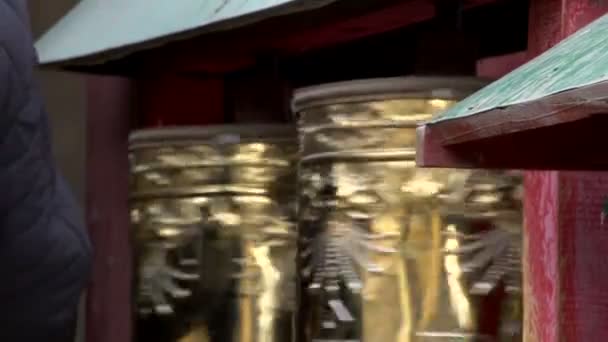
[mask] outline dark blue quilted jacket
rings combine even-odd
[[[0,0],[0,275],[0,341],[30,342],[67,342],[73,333],[78,299],[87,280],[90,260],[90,248],[79,209],[57,169],[52,158],[47,117],[41,97],[33,78],[36,57],[30,32],[25,0]]]

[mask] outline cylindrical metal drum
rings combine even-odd
[[[131,214],[137,263],[135,292],[136,304],[137,340],[143,342],[290,342],[294,335],[295,265],[296,250],[295,227],[295,159],[297,148],[295,127],[289,126],[259,125],[235,126],[173,128],[136,131],[130,137],[130,150],[132,179]]]
[[[517,173],[476,170],[422,169],[415,166],[415,127],[482,86],[484,82],[469,78],[423,78],[411,77],[344,82],[296,90],[293,106],[298,116],[300,147],[298,218],[299,232],[298,265],[300,296],[298,338],[300,342],[323,341],[403,342],[418,341],[521,341],[521,270],[520,266],[521,232],[521,181]]]

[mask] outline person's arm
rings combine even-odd
[[[10,61],[6,49],[0,45],[0,113],[5,113],[8,106],[9,83],[10,65]],[[7,115],[0,115],[0,127],[5,127],[7,124],[1,124],[11,119]]]
[[[43,342],[71,342],[79,298],[88,279],[91,255],[87,237],[78,207],[55,165],[52,154],[47,115],[42,98],[37,89],[33,74],[36,63],[36,55],[30,33],[25,0],[0,0],[0,253],[0,302],[3,308],[0,312],[0,341]]]
[[[29,91],[33,78],[33,72],[37,59],[29,26],[26,4],[25,0],[0,0],[0,127],[0,143],[7,132],[13,125],[17,115],[22,112],[29,98]]]

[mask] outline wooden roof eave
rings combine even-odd
[[[266,53],[292,55],[326,47],[401,28],[433,18],[435,14],[434,0],[365,0],[357,1],[335,0],[263,0],[264,4],[275,3],[280,5],[238,15],[227,13],[221,18],[209,19],[196,25],[190,24],[187,28],[152,34],[144,34],[146,23],[140,20],[124,27],[111,27],[110,32],[140,31],[140,34],[129,34],[117,41],[111,41],[100,34],[90,34],[90,31],[100,31],[104,25],[98,24],[97,29],[87,28],[94,20],[84,20],[94,16],[84,4],[101,6],[98,0],[82,0],[80,4],[67,15],[37,42],[41,64],[46,67],[92,73],[119,74],[134,74],[144,63],[147,69],[157,69],[178,68],[180,72],[223,73],[235,70],[251,64],[251,59]],[[464,0],[465,9],[486,5],[499,0]],[[112,13],[121,9],[115,5],[106,7],[105,12]],[[157,20],[174,22],[178,19],[167,19],[157,13]],[[183,3],[195,3],[202,0],[188,0]],[[227,0],[213,0],[208,3],[223,2]],[[90,39],[91,36],[99,36],[104,39]],[[119,22],[129,22],[124,16]],[[152,0],[151,7],[160,0]],[[141,2],[144,0],[129,0],[129,2]],[[86,40],[87,44],[79,44],[81,40]],[[82,19],[75,20],[82,15],[87,15]],[[150,9],[142,9],[141,14]]]
[[[430,167],[479,167],[533,169],[577,169],[604,170],[608,168],[608,150],[603,148],[608,120],[608,84],[608,36],[604,35],[608,29],[608,14],[543,54],[463,101],[436,119],[418,128],[418,165]]]
[[[316,1],[294,0],[269,0],[256,2],[247,0],[238,4],[231,0],[216,0],[212,1],[188,0],[172,1],[168,7],[166,2],[158,0],[132,0],[128,3],[101,2],[96,0],[81,0],[75,7],[36,42],[41,64],[59,66],[70,65],[99,64],[111,59],[118,59],[133,52],[162,45],[170,41],[187,39],[199,35],[230,30],[250,25],[270,18],[317,9],[328,5],[338,0],[320,0]]]
[[[606,129],[608,125],[608,105],[601,103],[590,103],[563,107],[542,112],[534,110],[535,117],[526,117],[526,106],[521,106],[519,113],[516,107],[487,112],[480,116],[478,121],[474,118],[448,124],[424,125],[418,128],[418,142],[417,165],[431,167],[482,168],[547,170],[608,170],[608,149],[606,149]],[[521,120],[515,118],[511,121],[495,120],[498,115],[511,111],[517,113]],[[527,108],[541,107],[552,108],[545,104],[534,104]],[[485,120],[493,123],[487,127],[481,126]],[[457,133],[459,126],[464,133]]]

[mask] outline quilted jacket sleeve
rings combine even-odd
[[[4,112],[8,104],[9,96],[8,97],[10,87],[9,83],[10,69],[10,61],[6,49],[0,44],[0,111]],[[2,116],[0,119],[4,122],[11,119],[7,116]],[[0,125],[1,126],[5,126],[6,125]]]
[[[67,342],[73,332],[77,305],[88,276],[91,254],[80,211],[65,182],[57,170],[51,153],[47,114],[33,76],[36,57],[29,31],[25,0],[0,0],[0,280],[0,302],[2,306],[0,313],[0,341],[44,342]]]

